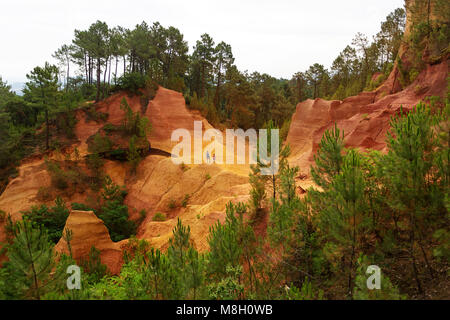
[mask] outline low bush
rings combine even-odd
[[[168,207],[171,211],[173,209],[176,208],[176,203],[174,199],[171,199],[169,202]]]
[[[96,133],[96,134],[88,138],[88,151],[91,153],[105,153],[111,151],[113,147],[113,142],[108,137],[104,136],[103,137],[100,133]]]
[[[189,194],[185,194],[185,195],[181,203],[181,206],[184,208],[186,208],[188,204],[190,197],[190,195]]]
[[[104,276],[108,274],[108,271],[106,265],[102,264],[100,257],[100,251],[96,248],[93,245],[90,250],[89,255],[87,258],[81,260],[81,266],[83,270],[87,275],[87,282],[90,284],[94,284],[100,281]]]
[[[152,221],[165,221],[166,219],[166,215],[164,213],[158,212],[153,216]]]
[[[106,227],[108,228],[112,241],[116,242],[128,238],[136,233],[136,223],[128,219],[129,218],[128,207],[124,204],[117,200],[113,200],[111,201],[107,201],[101,209],[98,217],[103,220]]]
[[[86,122],[94,121],[98,123],[103,122],[104,122],[108,119],[109,115],[108,113],[105,113],[97,111],[95,106],[93,105],[83,109],[84,113],[85,111],[86,118]]]
[[[69,161],[61,161],[47,160],[46,158],[45,162],[48,172],[51,178],[51,183],[53,187],[67,195],[71,195],[75,192],[79,192],[83,193],[88,186],[89,182],[89,178],[76,163],[73,163]],[[42,190],[38,196],[45,196],[45,190]]]
[[[136,72],[131,72],[133,73],[126,73],[124,74],[118,79],[116,87],[115,86],[114,91],[125,90],[137,95],[138,94],[140,93],[140,89],[143,89],[145,86],[147,81],[146,76],[140,73]]]
[[[34,224],[46,230],[48,234],[49,239],[52,243],[56,244],[62,236],[62,233],[67,219],[69,215],[69,210],[66,206],[65,202],[59,197],[55,201],[55,205],[50,208],[45,205],[37,206],[33,206],[31,210],[22,212],[24,218],[29,220]]]
[[[51,191],[49,187],[40,187],[38,190],[38,192],[36,198],[40,201],[41,201],[45,202],[50,200],[52,196],[51,193]]]

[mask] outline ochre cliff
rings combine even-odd
[[[312,163],[320,141],[325,130],[332,128],[335,124],[344,131],[346,147],[386,151],[386,134],[389,129],[390,118],[400,111],[401,106],[406,112],[426,97],[435,96],[444,97],[447,91],[447,82],[449,63],[448,58],[439,64],[427,66],[419,75],[414,82],[403,90],[393,94],[387,94],[380,95],[380,91],[384,89],[384,85],[372,92],[363,92],[359,95],[347,98],[342,101],[328,101],[321,99],[307,100],[298,104],[292,119],[287,141],[292,150],[291,162],[300,166],[302,171],[309,172],[309,168]]]
[[[210,227],[225,216],[224,212],[226,203],[230,201],[247,201],[249,192],[248,176],[249,166],[207,164],[182,166],[174,164],[170,157],[150,154],[141,161],[135,174],[131,174],[126,162],[105,160],[104,171],[115,183],[126,186],[128,193],[125,202],[129,207],[130,219],[139,220],[139,210],[145,209],[148,214],[138,229],[137,238],[147,239],[155,248],[165,248],[178,218],[182,219],[183,223],[190,226],[194,244],[201,252],[207,249],[206,237]],[[152,130],[148,137],[153,147],[170,153],[176,142],[171,141],[171,131],[180,128],[188,129],[193,137],[194,121],[202,121],[203,130],[212,128],[210,124],[198,114],[187,109],[182,94],[174,91],[159,87],[155,97],[144,110],[138,97],[120,93],[115,94],[94,106],[97,112],[108,113],[108,122],[118,126],[124,119],[124,111],[120,109],[120,103],[124,97],[133,111],[145,111],[144,115],[148,117],[152,125]],[[84,112],[80,111],[77,115],[78,122],[74,130],[79,141],[61,154],[55,152],[44,155],[37,155],[23,160],[17,177],[11,180],[4,192],[0,196],[0,208],[12,216],[14,222],[21,218],[21,212],[44,202],[37,196],[41,188],[52,188],[51,179],[46,167],[44,159],[60,159],[66,157],[75,158],[74,151],[76,147],[81,157],[88,154],[87,139],[96,133],[105,123],[87,120]],[[121,246],[111,241],[104,225],[94,214],[72,211],[66,225],[74,234],[72,248],[75,258],[83,257],[93,245],[100,250],[102,259],[114,273],[118,269]],[[76,202],[83,203],[93,194],[88,190],[79,190],[69,195],[61,194],[67,205]],[[166,221],[152,221],[153,217],[158,211],[168,216]],[[0,242],[5,240],[4,222],[0,222]],[[58,251],[66,250],[65,240],[61,240],[56,247]],[[190,197],[186,208],[180,205],[187,193]],[[54,199],[49,199],[45,204],[52,205]],[[176,207],[171,209],[170,202],[175,203]]]

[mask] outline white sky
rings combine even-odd
[[[236,64],[240,70],[257,71],[279,77],[290,78],[296,71],[304,71],[312,64],[317,62],[329,67],[333,60],[346,45],[351,43],[353,36],[359,31],[371,36],[378,32],[381,23],[390,12],[404,4],[403,0],[211,0],[58,0],[0,0],[0,74],[8,83],[26,81],[25,75],[37,65],[43,65],[45,61],[55,62],[50,55],[63,44],[71,42],[74,29],[87,29],[89,25],[97,20],[105,21],[111,27],[118,25],[130,28],[144,20],[150,25],[157,20],[166,28],[171,25],[181,30],[191,49],[202,33],[209,33],[216,42],[225,41],[232,46]]]

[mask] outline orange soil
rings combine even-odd
[[[130,219],[139,219],[139,211],[144,208],[148,214],[138,229],[137,238],[148,240],[153,247],[165,249],[178,218],[190,227],[194,244],[199,251],[208,250],[207,237],[210,227],[225,217],[225,204],[230,201],[245,201],[249,200],[248,165],[221,165],[217,164],[188,165],[184,168],[173,163],[170,158],[157,155],[149,155],[140,163],[135,176],[129,176],[127,164],[107,160],[105,170],[117,184],[125,184],[129,193],[124,201],[130,208]],[[346,145],[350,147],[386,151],[385,136],[388,129],[390,117],[398,112],[401,105],[408,110],[427,95],[444,95],[447,87],[448,59],[439,64],[427,67],[411,85],[404,90],[397,93],[395,71],[375,92],[365,92],[342,101],[308,100],[298,104],[292,120],[287,140],[292,150],[291,163],[300,166],[301,172],[307,175],[298,178],[299,193],[313,185],[307,174],[323,132],[337,123],[338,127],[344,130]],[[204,130],[212,127],[204,118],[186,108],[182,94],[160,87],[154,99],[149,104],[145,115],[150,119],[153,128],[149,138],[153,147],[169,152],[176,143],[170,141],[172,130],[179,128],[186,128],[192,133],[195,120],[202,121]],[[101,250],[101,258],[113,272],[117,272],[121,263],[121,247],[127,240],[115,244],[111,241],[104,225],[93,214],[73,211],[65,225],[75,234],[72,246],[77,258],[85,256],[92,245]],[[50,179],[42,159],[32,158],[23,161],[17,178],[13,179],[0,197],[0,209],[10,213],[15,220],[20,218],[20,212],[40,203],[36,198],[39,187],[50,187]],[[119,108],[121,99],[125,97],[133,111],[141,110],[140,98],[130,97],[123,93],[118,93],[96,105],[97,111],[109,113],[108,123],[120,124],[125,113]],[[87,153],[86,139],[95,133],[105,124],[93,122],[86,123],[84,114],[81,110],[77,116],[79,120],[75,129],[79,142],[71,148],[77,147],[83,156]],[[65,199],[67,203],[84,201],[87,194],[77,194]],[[156,212],[163,212],[169,218],[162,222],[151,221]],[[191,195],[186,208],[179,206],[186,194]],[[67,250],[63,239],[55,246],[58,251]],[[4,229],[0,225],[0,241],[4,240]],[[173,200],[177,207],[170,210],[169,205]],[[50,153],[49,158],[58,157]]]

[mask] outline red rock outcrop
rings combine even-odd
[[[115,274],[119,273],[123,262],[122,257],[121,242],[115,243],[110,238],[108,230],[101,220],[91,211],[82,211],[72,210],[67,220],[64,230],[72,230],[72,238],[70,242],[73,258],[78,262],[88,257],[90,251],[93,246],[101,252],[100,257],[103,264],[107,265],[111,273]],[[55,251],[61,253],[69,254],[68,244],[62,237],[55,247]]]
[[[152,147],[158,148],[170,152],[172,145],[173,147],[176,143],[170,141],[172,132],[179,128],[187,129],[188,131],[193,132],[194,128],[194,121],[203,121],[203,128],[210,128],[212,127],[204,118],[189,111],[186,107],[184,98],[182,93],[171,90],[161,87],[160,86],[155,97],[155,98],[149,102],[145,115],[149,118],[152,125],[152,129],[149,137],[152,142]]]
[[[390,125],[390,118],[400,111],[401,106],[404,110],[409,110],[426,97],[433,96],[445,97],[447,90],[447,79],[450,60],[446,59],[439,64],[427,66],[412,84],[403,90],[393,94],[385,94],[380,98],[380,91],[368,92],[363,92],[359,95],[347,98],[342,101],[328,101],[321,99],[307,100],[298,104],[292,119],[287,141],[290,145],[292,150],[291,162],[300,166],[303,171],[308,171],[321,139],[325,130],[332,128],[335,124],[344,131],[345,143],[347,147],[385,151],[386,147],[385,137]]]

